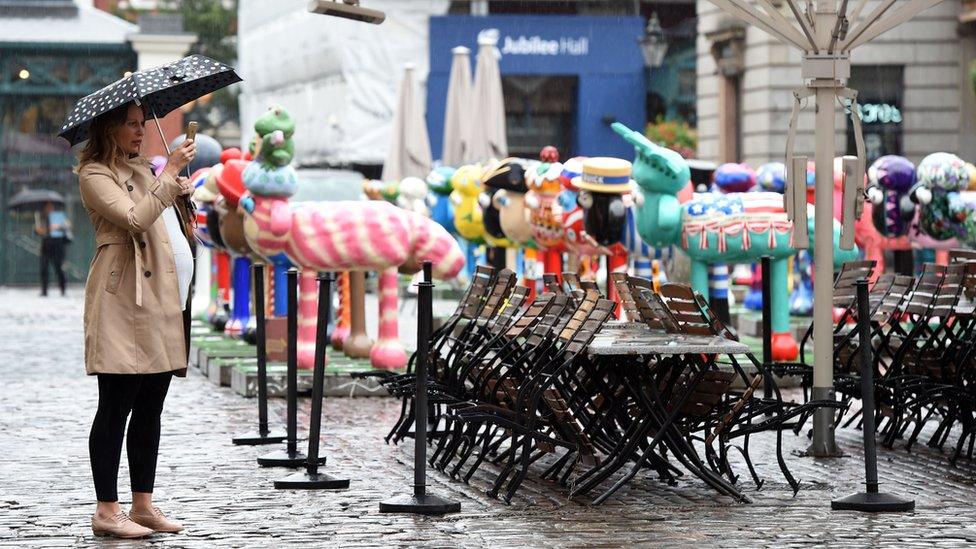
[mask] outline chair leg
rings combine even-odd
[[[513,432],[511,445],[506,453],[509,458],[487,495],[492,498],[497,498],[499,491],[511,474],[515,466],[517,458],[517,454],[516,450],[519,444],[519,435]]]
[[[386,443],[392,443],[396,445],[402,437],[400,436],[400,432],[404,425],[408,425],[412,423],[413,413],[413,406],[409,405],[413,400],[405,397],[402,402],[401,413],[397,421],[385,438]]]
[[[443,451],[439,461],[434,465],[435,458],[431,457],[431,463],[437,470],[442,471],[446,468],[452,458],[456,457],[457,450],[464,440],[462,422],[456,422],[453,431],[450,442],[443,447]]]
[[[521,453],[520,465],[513,478],[509,481],[506,493],[502,499],[509,504],[516,491],[526,476],[530,465],[534,460],[531,455],[531,450],[533,441],[531,436],[525,436],[523,446]]]
[[[748,447],[749,443],[748,434],[746,436],[742,447],[736,446],[734,447],[740,452],[746,463],[747,468],[756,486],[756,491],[760,490],[764,484],[765,480],[759,477],[756,471],[750,456]]]
[[[474,464],[469,469],[462,479],[465,484],[468,484],[475,471],[479,468],[486,458],[489,452],[490,447],[494,441],[494,438],[499,428],[493,428],[490,433],[486,432],[485,437],[484,435],[482,446]]]
[[[478,426],[471,426],[468,430],[465,436],[465,447],[461,450],[459,459],[456,465],[452,469],[449,474],[452,479],[456,479],[460,474],[462,468],[476,449],[480,447],[478,439]],[[485,429],[486,433],[490,430],[486,425]]]
[[[776,449],[777,459],[780,469],[788,483],[793,490],[794,498],[798,492],[800,484],[792,475],[787,466],[783,455],[782,440],[782,431],[777,429],[777,445]]]

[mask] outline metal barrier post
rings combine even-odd
[[[318,296],[315,355],[314,359],[313,382],[306,471],[295,473],[273,483],[276,489],[343,489],[349,487],[349,479],[339,479],[318,471],[320,457],[319,450],[323,401],[326,348],[329,343],[328,324],[331,314],[331,294],[334,276],[331,272],[318,274],[319,291]]]
[[[416,392],[414,400],[415,429],[414,490],[412,495],[396,497],[380,503],[379,510],[383,513],[406,513],[432,515],[439,515],[460,511],[460,503],[447,500],[434,495],[426,494],[426,464],[428,407],[427,402],[427,371],[429,360],[429,347],[432,330],[433,315],[432,308],[432,267],[430,262],[423,262],[423,281],[418,284],[418,326],[416,372]]]
[[[278,432],[274,433],[270,432],[267,409],[267,368],[264,279],[265,275],[265,264],[254,262],[251,269],[254,298],[254,308],[256,320],[256,348],[258,395],[258,433],[251,433],[233,438],[233,443],[237,445],[253,445],[276,444],[285,440],[286,434]]]
[[[904,499],[892,494],[879,492],[877,465],[873,367],[870,333],[870,313],[868,283],[867,279],[860,279],[856,283],[858,306],[859,349],[861,368],[861,379],[864,453],[865,460],[866,492],[856,493],[846,497],[833,500],[830,507],[834,510],[848,510],[872,512],[901,512],[914,510],[915,501]]]
[[[773,362],[772,353],[771,296],[771,284],[772,280],[771,257],[764,255],[761,259],[762,289],[762,328],[763,360],[764,366],[769,366]],[[773,394],[773,380],[764,371],[763,386],[764,384],[763,394],[766,399],[772,398]]]
[[[287,324],[288,349],[287,356],[287,435],[285,451],[279,451],[259,457],[257,461],[259,465],[267,467],[282,467],[297,468],[305,465],[307,459],[304,453],[300,452],[297,448],[297,364],[298,312],[298,270],[292,267],[287,274],[288,309]],[[319,458],[320,463],[324,465],[324,458]]]

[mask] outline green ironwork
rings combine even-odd
[[[68,112],[78,99],[122,77],[125,72],[136,69],[136,57],[129,44],[94,44],[0,43],[0,236],[0,285],[35,283],[38,279],[39,237],[33,233],[34,217],[31,213],[8,212],[7,203],[12,195],[25,188],[46,188],[62,193],[66,200],[65,209],[74,229],[74,243],[69,247],[65,267],[70,281],[84,281],[94,249],[91,227],[82,204],[72,169],[76,162],[75,155],[56,135]]]

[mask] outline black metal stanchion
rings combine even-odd
[[[771,257],[764,255],[761,259],[762,289],[762,331],[763,359],[764,365],[768,367],[773,362],[772,355],[771,294],[772,268],[771,270]],[[772,398],[773,392],[773,381],[764,371],[764,385],[763,394],[766,399]]]
[[[233,443],[237,445],[253,445],[276,444],[285,440],[286,434],[278,432],[272,433],[269,429],[267,406],[267,365],[265,321],[265,303],[264,280],[265,264],[255,262],[252,266],[252,285],[254,293],[254,306],[256,322],[256,341],[258,396],[258,433],[251,433],[233,438]]]
[[[858,493],[846,497],[833,500],[830,505],[833,510],[848,510],[872,512],[901,512],[914,510],[914,500],[904,499],[892,494],[879,492],[876,445],[873,367],[870,333],[870,313],[867,279],[860,279],[856,283],[858,307],[859,353],[860,351],[864,457],[865,459],[866,492]]]
[[[429,347],[433,321],[432,302],[432,274],[430,262],[423,262],[423,282],[418,284],[418,324],[416,374],[416,394],[414,400],[415,430],[415,439],[414,490],[412,495],[395,497],[380,503],[379,510],[383,513],[408,513],[430,515],[439,515],[460,511],[460,503],[447,500],[434,495],[426,494],[426,464],[428,408],[427,401],[427,371],[429,360]]]
[[[305,465],[307,457],[297,449],[297,352],[298,318],[298,270],[292,267],[287,274],[287,291],[288,301],[287,324],[288,349],[287,356],[287,428],[286,449],[262,456],[257,459],[259,465],[267,467],[284,467],[297,468]],[[320,458],[320,463],[324,464],[324,458]]]
[[[323,402],[326,347],[329,343],[328,334],[328,324],[331,313],[331,294],[334,277],[333,273],[318,273],[319,288],[317,312],[316,341],[314,363],[312,396],[308,446],[308,457],[306,463],[306,471],[293,474],[274,482],[275,489],[343,489],[349,487],[349,479],[339,479],[318,471],[319,461],[319,448]]]

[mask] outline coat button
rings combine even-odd
[[[128,192],[129,190],[130,192],[134,189],[132,185],[127,185]]]
[[[146,242],[144,241],[140,241],[139,244],[140,248],[145,248],[146,246]]]
[[[151,271],[146,270],[144,274],[146,278],[152,277],[150,276],[152,275]]]

